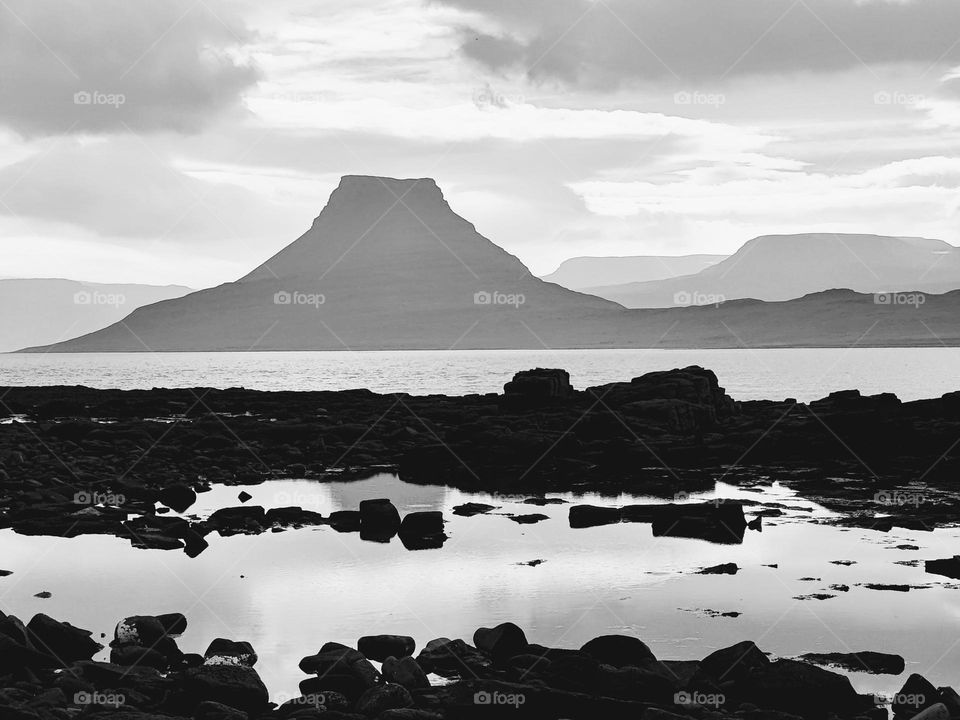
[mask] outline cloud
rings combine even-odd
[[[240,94],[258,80],[256,67],[241,58],[242,48],[253,38],[249,30],[226,10],[221,0],[198,4],[189,0],[99,0],[94,6],[83,0],[5,0],[0,7],[0,122],[27,137],[60,134],[171,130],[186,133],[199,131],[217,114],[239,106]]]
[[[569,85],[612,87],[636,81],[698,82],[719,81],[731,76],[835,72],[863,65],[913,62],[927,66],[960,59],[960,45],[956,41],[956,29],[960,24],[960,4],[953,0],[892,1],[888,0],[642,0],[535,0],[520,3],[512,0],[432,0],[468,12],[461,48],[465,55],[487,67],[499,71],[521,71],[534,78],[559,80]]]

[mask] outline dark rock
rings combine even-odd
[[[248,720],[248,713],[223,704],[211,701],[204,701],[199,704],[194,711],[193,716],[193,720]]]
[[[726,563],[718,565],[704,568],[698,571],[697,574],[724,574],[735,575],[739,570],[737,563]]]
[[[955,579],[960,579],[960,556],[955,556],[951,558],[925,561],[924,566],[927,573],[935,574]]]
[[[197,497],[195,491],[187,485],[179,484],[175,484],[163,488],[159,491],[158,498],[159,502],[178,513],[184,512],[195,503]]]
[[[397,684],[387,683],[369,689],[360,697],[356,704],[356,711],[364,716],[374,718],[379,716],[387,710],[395,709],[410,708],[414,703],[409,691],[404,686]]]
[[[474,644],[477,649],[487,652],[496,660],[500,661],[525,652],[529,645],[524,632],[520,627],[511,622],[504,622],[492,628],[486,628],[482,627],[476,630],[473,637]]]
[[[171,664],[166,655],[154,649],[138,645],[128,644],[111,648],[110,663],[123,666],[139,666],[155,668],[160,671],[166,671]]]
[[[488,656],[460,639],[452,640],[445,638],[439,638],[431,641],[424,647],[416,658],[418,663],[425,672],[435,674],[449,678],[465,676],[482,676],[488,673],[492,667],[492,663]]]
[[[241,503],[245,503],[252,499],[253,496],[245,491],[241,491],[238,495],[238,499]]]
[[[771,661],[752,641],[743,641],[732,646],[715,651],[709,655],[700,662],[701,669],[719,682],[736,681],[754,672],[762,671],[769,666]]]
[[[358,532],[361,527],[361,517],[359,511],[343,510],[332,512],[329,517],[328,522],[332,528],[338,532]]]
[[[497,508],[496,506],[480,503],[470,502],[453,507],[453,514],[458,516],[471,517],[480,514],[485,514]]]
[[[412,637],[395,635],[362,636],[358,641],[357,647],[358,651],[368,658],[382,663],[387,657],[393,656],[397,658],[413,655],[416,646],[415,641]]]
[[[34,647],[43,652],[53,656],[65,664],[78,660],[88,660],[104,647],[92,639],[92,632],[75,627],[65,622],[59,622],[41,613],[34,616],[26,627],[31,641]]]
[[[441,548],[447,537],[444,531],[444,521],[442,512],[437,511],[410,512],[404,517],[399,530],[399,537],[405,547],[412,550],[425,549]]]
[[[265,509],[260,506],[244,506],[240,507],[221,508],[211,514],[207,521],[208,526],[218,531],[222,535],[245,534],[257,534],[263,531],[263,526],[265,522]]]
[[[243,665],[204,665],[197,668],[190,668],[184,675],[184,691],[193,702],[212,701],[249,712],[265,709],[268,701],[267,689],[254,669]]]
[[[520,398],[531,401],[562,399],[570,396],[573,390],[570,384],[569,373],[561,369],[538,369],[517,372],[511,381],[504,385],[504,395],[509,398]]]
[[[656,659],[646,644],[637,638],[621,635],[608,635],[595,638],[587,642],[580,650],[587,655],[603,663],[619,668],[626,666],[639,667]]]
[[[571,528],[585,528],[603,525],[620,523],[622,519],[620,508],[611,508],[586,505],[576,505],[570,507],[569,514],[569,523]]]
[[[252,667],[256,664],[258,657],[251,644],[245,641],[234,641],[222,638],[216,638],[210,644],[204,653],[205,665],[241,665]]]
[[[538,513],[532,513],[530,514],[512,515],[508,517],[514,522],[521,524],[533,524],[549,519],[549,516]]]
[[[430,687],[430,683],[426,674],[415,659],[409,655],[401,658],[389,657],[384,660],[382,666],[383,677],[386,682],[399,684],[410,690],[422,689]]]
[[[845,676],[805,663],[792,660],[781,659],[756,670],[748,676],[740,679],[736,687],[742,699],[762,707],[812,717],[825,717],[830,713],[845,716],[853,715],[872,706],[872,702],[860,697]]]
[[[864,672],[874,674],[882,674],[899,675],[904,672],[905,666],[904,659],[898,655],[868,651],[861,651],[852,653],[808,653],[799,657],[803,661],[819,665],[829,665],[839,667],[852,672]]]
[[[922,676],[914,673],[909,676],[900,690],[894,697],[891,705],[894,715],[898,718],[902,717],[909,718],[941,701],[939,690]]]
[[[400,515],[397,509],[389,499],[373,499],[361,501],[359,509],[360,515],[360,530],[362,538],[378,541],[386,541],[396,535],[401,523]]]
[[[317,676],[301,683],[300,688],[304,694],[329,690],[341,693],[354,700],[367,689],[381,682],[381,675],[365,656],[354,649],[328,643],[316,655],[304,657],[298,665],[303,672]]]

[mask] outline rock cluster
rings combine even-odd
[[[529,642],[523,630],[513,622],[476,630],[471,645],[460,639],[437,638],[417,652],[413,637],[377,634],[360,638],[356,648],[329,641],[299,663],[307,677],[300,682],[301,695],[278,705],[272,702],[255,668],[257,655],[250,643],[219,638],[212,641],[203,656],[179,651],[175,637],[187,627],[183,614],[127,617],[116,626],[110,663],[90,660],[101,648],[86,631],[38,614],[25,627],[15,616],[3,616],[0,626],[0,717],[18,720],[64,720],[73,717],[137,720],[451,720],[479,718],[682,720],[686,718],[721,720],[877,719],[887,716],[874,697],[857,694],[846,677],[799,660],[772,660],[753,643],[745,641],[692,661],[659,660],[641,639],[623,635],[598,636],[578,649],[551,648]],[[911,675],[893,701],[897,719],[955,717],[960,710],[960,697],[950,688],[936,688],[920,675]]]

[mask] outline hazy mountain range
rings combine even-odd
[[[90,333],[120,320],[138,307],[167,299],[180,297],[192,292],[191,288],[180,286],[157,286],[138,284],[102,284],[50,278],[32,279],[0,279],[0,352],[9,352],[29,345],[48,344]]]
[[[750,240],[733,255],[694,274],[614,285],[596,286],[583,289],[631,308],[669,307],[680,305],[715,303],[719,300],[750,298],[772,301],[786,300],[829,289],[844,288],[866,293],[894,291],[921,291],[940,294],[960,287],[960,249],[939,240],[919,238],[845,234],[764,235]]]
[[[121,321],[88,335],[34,350],[55,352],[237,350],[321,350],[609,347],[754,347],[767,346],[932,345],[960,343],[960,291],[936,296],[890,296],[885,300],[847,290],[823,292],[786,302],[742,300],[701,307],[630,311],[609,300],[571,290],[534,277],[519,260],[477,233],[473,225],[453,212],[433,180],[345,176],[310,229],[304,235],[238,281],[139,308]],[[735,256],[695,275],[714,272]]]
[[[552,274],[541,276],[543,280],[561,285],[570,289],[590,292],[602,295],[593,289],[601,287],[659,280],[680,276],[695,274],[727,258],[727,255],[700,255],[669,256],[577,257],[566,260]]]

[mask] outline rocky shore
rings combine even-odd
[[[712,371],[692,366],[583,390],[573,389],[564,370],[535,370],[518,373],[501,394],[449,396],[380,395],[362,390],[336,392],[264,392],[235,389],[98,390],[84,387],[0,387],[0,525],[24,534],[66,535],[109,533],[149,547],[203,551],[207,533],[257,532],[324,523],[345,531],[360,530],[360,508],[325,517],[296,507],[267,510],[242,505],[222,509],[200,524],[166,514],[186,509],[213,483],[248,485],[275,478],[346,479],[379,470],[396,470],[404,481],[537,496],[556,491],[627,492],[681,499],[689,493],[713,488],[716,480],[753,486],[777,480],[845,516],[842,522],[886,531],[895,526],[924,531],[960,518],[960,494],[954,492],[960,457],[960,391],[939,398],[905,403],[888,394],[865,397],[852,390],[804,405],[791,399],[739,402],[728,396]],[[441,541],[438,517],[411,518],[406,535],[415,543]],[[635,507],[616,517],[630,522],[646,511]],[[655,527],[676,527],[649,517]]]
[[[6,720],[59,720],[102,717],[117,720],[365,720],[436,720],[480,718],[679,720],[686,718],[709,720],[815,720],[828,718],[874,720],[888,717],[887,701],[898,720],[943,720],[960,716],[960,696],[950,687],[936,687],[915,673],[891,699],[858,694],[845,676],[801,660],[772,659],[750,640],[709,653],[704,658],[682,661],[658,660],[641,639],[622,635],[599,636],[577,649],[550,648],[528,642],[523,630],[512,622],[477,630],[471,640],[436,638],[418,651],[412,637],[376,634],[359,638],[355,648],[329,641],[300,661],[300,696],[271,699],[256,669],[258,655],[249,642],[215,638],[202,655],[181,652],[176,639],[188,626],[182,613],[156,616],[136,616],[120,620],[109,643],[109,662],[91,659],[105,648],[87,631],[38,613],[26,625],[13,615],[0,618],[0,715]],[[891,663],[903,669],[903,658],[866,652],[846,654],[841,660],[872,672],[891,672]]]

